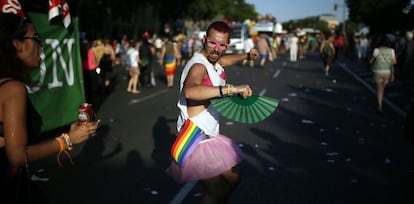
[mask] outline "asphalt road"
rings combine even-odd
[[[257,204],[280,203],[299,204],[310,203],[321,204],[352,203],[413,203],[412,185],[414,181],[414,147],[403,135],[404,120],[391,99],[384,109],[384,115],[376,114],[375,96],[363,82],[365,77],[359,78],[358,72],[352,72],[354,65],[348,61],[339,60],[334,66],[329,76],[324,76],[319,56],[311,54],[295,63],[289,62],[287,55],[282,55],[273,62],[268,62],[264,68],[252,68],[236,65],[227,70],[228,82],[234,84],[250,84],[256,94],[281,99],[280,105],[273,114],[263,121],[249,125],[238,123],[222,118],[221,132],[233,138],[243,150],[245,159],[240,165],[242,172],[242,181],[229,200],[229,204]],[[101,204],[158,203],[198,203],[202,197],[203,191],[198,181],[180,185],[164,174],[164,170],[169,164],[169,148],[176,134],[175,124],[178,111],[176,107],[178,92],[177,87],[168,90],[162,76],[162,68],[156,67],[158,85],[154,88],[142,88],[142,93],[137,95],[127,94],[126,89],[127,80],[125,70],[116,70],[116,81],[113,92],[101,100],[98,117],[102,120],[98,135],[81,145],[76,146],[72,153],[75,163],[72,167],[66,159],[64,168],[59,167],[54,156],[36,163],[33,167],[37,171],[36,176],[48,180],[38,182],[51,203],[68,204],[97,203]],[[177,85],[181,70],[177,70],[176,78]]]

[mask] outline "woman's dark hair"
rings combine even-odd
[[[212,29],[213,29],[219,32],[224,33],[229,33],[229,38],[230,40],[231,29],[228,25],[228,24],[222,21],[214,21],[216,22],[211,23],[207,29],[206,33],[208,37],[210,33],[211,28]]]
[[[4,13],[0,13],[0,61],[0,77],[10,77],[18,80],[25,81],[25,71],[26,65],[17,56],[17,50],[13,44],[13,40],[17,39],[18,40],[23,38],[27,32],[27,26],[30,22],[26,19],[22,19],[19,15],[15,14]]]
[[[136,40],[130,40],[129,43],[130,47],[136,48],[137,42]]]
[[[381,33],[376,36],[375,36],[373,41],[374,45],[373,47],[390,47],[391,45],[391,41],[389,37],[388,37],[384,34]]]

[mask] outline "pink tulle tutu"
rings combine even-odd
[[[231,139],[223,135],[221,135],[205,140],[198,144],[196,148],[185,162],[181,168],[174,160],[166,171],[166,173],[179,183],[183,183],[189,181],[196,180],[200,180],[220,175],[222,173],[230,169],[239,163],[242,159],[242,152],[238,145],[234,143]]]

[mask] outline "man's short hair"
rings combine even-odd
[[[224,33],[229,33],[229,38],[230,40],[231,29],[228,25],[228,24],[222,21],[216,21],[212,23],[211,23],[207,29],[206,33],[208,37],[211,29],[213,29],[219,32]]]

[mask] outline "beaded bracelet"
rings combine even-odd
[[[59,152],[57,156],[57,161],[60,167],[64,167],[63,166],[60,159],[61,158],[61,154],[62,152],[65,153],[65,154],[69,159],[71,163],[71,164],[75,164],[74,163],[70,155],[67,151],[66,149],[68,149],[68,145],[64,143],[66,143],[66,142],[64,137],[62,136],[58,137],[54,139],[58,142],[60,148]]]
[[[62,133],[61,138],[62,136],[65,142],[66,148],[68,150],[72,150],[73,148],[73,144],[68,134],[66,133]]]

